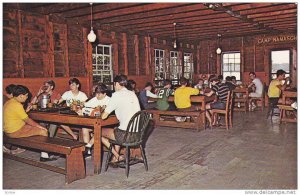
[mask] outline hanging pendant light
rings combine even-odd
[[[173,23],[174,29],[174,35],[173,48],[176,49],[177,48],[177,44],[176,33],[176,23]]]
[[[96,38],[96,35],[93,30],[92,23],[93,18],[92,15],[92,7],[93,3],[90,3],[91,7],[91,28],[90,32],[87,37],[89,42],[95,42]]]
[[[216,52],[219,56],[222,52],[222,51],[220,47],[220,42],[221,34],[217,34],[218,38],[217,42],[218,48],[217,47]]]

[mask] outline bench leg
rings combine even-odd
[[[85,178],[86,175],[85,164],[83,156],[83,149],[85,148],[73,148],[70,154],[66,155],[66,177],[65,179],[67,184],[72,182],[76,180]]]

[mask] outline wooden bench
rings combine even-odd
[[[67,184],[72,182],[76,180],[85,178],[86,174],[85,169],[85,164],[83,156],[83,152],[85,149],[84,143],[77,142],[73,141],[56,138],[52,138],[43,136],[36,136],[21,138],[10,138],[4,135],[3,142],[9,144],[15,145],[31,149],[36,149],[41,151],[57,153],[66,155],[66,164],[65,168],[60,167],[44,163],[36,160],[15,155],[11,154],[4,153],[4,157],[42,168],[59,173],[64,174],[65,176],[65,181]]]
[[[181,128],[196,129],[198,132],[200,128],[204,129],[204,125],[200,116],[203,111],[182,112],[180,111],[168,111],[152,110],[148,110],[146,111],[150,113],[153,115],[153,119],[155,123],[155,126],[165,126],[178,128],[180,127]],[[186,121],[184,122],[178,122],[176,121],[174,116],[187,117]],[[165,120],[167,119],[174,119],[172,120]]]

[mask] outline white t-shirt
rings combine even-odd
[[[116,116],[120,123],[119,127],[118,128],[125,131],[127,128],[129,122],[132,117],[136,112],[140,111],[140,107],[138,99],[136,95],[133,91],[131,91],[127,90],[124,86],[124,88],[120,90],[113,93],[111,98],[105,110],[106,113],[110,113],[113,111],[115,111]]]
[[[99,100],[98,101],[97,97],[92,98],[92,99],[85,103],[85,107],[95,108],[99,106],[104,106],[104,105],[106,106],[110,100],[110,97],[109,96],[105,96],[103,99]]]
[[[253,78],[255,79],[251,82],[255,84],[255,89],[256,87],[255,93],[258,94],[262,94],[263,92],[263,85],[260,79],[258,78]]]
[[[71,106],[69,105],[71,104],[73,100],[78,100],[82,102],[85,102],[88,98],[84,92],[79,91],[79,92],[76,96],[71,92],[73,91],[67,91],[62,95],[62,99],[65,100],[66,100],[66,102],[67,106]]]

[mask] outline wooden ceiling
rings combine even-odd
[[[297,33],[297,3],[93,3],[93,25],[94,29],[99,29],[111,30],[119,32],[128,32],[136,34],[147,35],[168,40],[174,39],[174,27],[173,23],[176,23],[176,36],[179,41],[193,42],[198,40],[209,39],[216,39],[218,33],[225,37],[232,37],[252,35],[257,34],[280,33]],[[78,23],[90,29],[91,8],[89,3],[3,3],[3,9],[12,8],[40,14],[49,15],[51,19],[62,20],[69,23]]]

